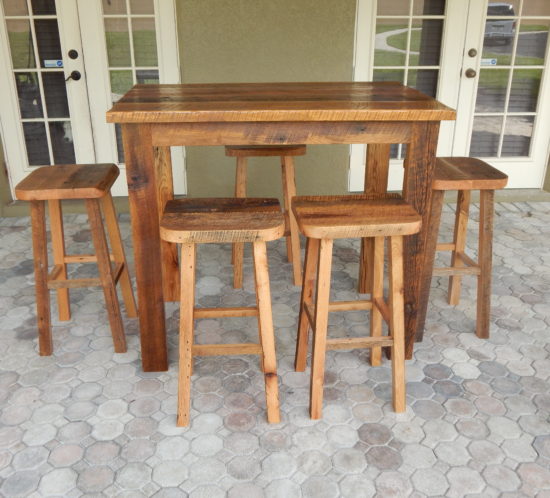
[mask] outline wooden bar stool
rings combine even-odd
[[[69,288],[99,286],[103,288],[115,352],[126,352],[126,343],[115,283],[120,282],[128,317],[137,317],[136,307],[125,256],[110,189],[119,174],[119,168],[113,164],[93,164],[81,165],[73,164],[41,167],[35,170],[16,186],[15,192],[17,199],[30,201],[38,325],[40,355],[51,355],[53,350],[51,326],[49,289],[57,290],[59,320],[70,320]],[[86,255],[67,255],[65,248],[61,200],[78,199],[85,200],[95,253]],[[99,278],[67,279],[67,264],[97,262]],[[54,264],[52,271],[48,274],[48,261],[45,213],[45,201],[48,201]],[[112,249],[110,255],[102,219],[102,208]]]
[[[265,383],[268,422],[277,424],[280,420],[278,394],[278,386],[266,247],[266,242],[277,239],[284,235],[284,219],[277,199],[237,198],[210,198],[206,199],[187,199],[168,201],[160,225],[161,238],[169,242],[181,244],[181,256],[180,260],[181,276],[179,371],[178,404],[177,426],[187,426],[189,421],[190,383],[193,356],[260,354]],[[257,305],[253,307],[223,308],[198,308],[194,307],[196,254],[196,244],[203,243],[252,243],[254,264]],[[194,319],[227,317],[230,316],[258,316],[259,343],[193,345]]]
[[[293,271],[294,285],[301,285],[301,264],[299,232],[291,208],[291,200],[296,194],[294,166],[294,156],[306,155],[306,145],[281,145],[279,146],[225,146],[226,156],[237,157],[235,189],[235,197],[246,197],[247,177],[247,162],[249,157],[267,157],[280,156],[281,160],[284,207],[287,260],[293,264]],[[242,243],[236,243],[233,248],[234,282],[234,288],[242,288],[242,270],[243,248]]]
[[[405,411],[403,260],[403,236],[418,233],[421,225],[421,216],[398,196],[380,196],[352,195],[340,196],[294,197],[293,208],[300,229],[307,239],[295,363],[296,371],[305,371],[309,328],[313,329],[313,342],[310,393],[310,416],[314,419],[321,418],[322,409],[325,351],[337,349],[371,348],[371,366],[379,365],[381,361],[381,346],[391,347],[393,407],[396,412]],[[373,287],[370,300],[330,302],[330,291],[330,278],[333,240],[341,238],[361,238],[374,237],[373,278]],[[343,311],[347,310],[371,310],[370,337],[338,339],[327,339],[328,311]],[[384,240],[389,239],[389,298],[386,302],[383,296]],[[388,323],[389,336],[382,336],[382,318]]]
[[[437,244],[437,251],[452,251],[450,267],[434,268],[433,275],[449,276],[448,303],[454,305],[459,304],[462,275],[477,275],[477,300],[476,335],[481,338],[489,338],[491,285],[494,196],[494,190],[504,188],[509,177],[480,159],[465,157],[444,157],[437,158],[432,189],[432,199],[430,229],[438,231],[443,203],[444,192],[448,190],[458,190],[453,242]],[[465,252],[471,190],[480,190],[479,233],[477,262],[469,257]]]

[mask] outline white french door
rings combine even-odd
[[[505,3],[480,0],[358,0],[354,76],[355,80],[396,80],[419,89],[457,110],[457,122],[442,122],[438,148],[438,155],[463,155],[481,158],[510,175],[509,188],[538,188],[542,186],[547,161],[550,136],[550,116],[542,111],[550,106],[550,89],[548,45],[548,33],[550,25],[550,2],[546,0],[511,0]],[[352,146],[350,166],[350,190],[362,190],[364,174],[364,146]],[[402,168],[403,146],[395,145],[392,150],[389,189],[399,189],[402,184]]]
[[[113,188],[113,195],[127,195],[124,160],[118,129],[105,121],[105,113],[119,97],[136,83],[176,83],[180,80],[174,5],[173,0],[0,0],[0,93],[2,101],[0,108],[0,123],[11,189],[36,166],[67,163],[115,162],[121,167],[121,176]],[[174,182],[177,194],[185,192],[185,176],[182,149],[173,150]]]

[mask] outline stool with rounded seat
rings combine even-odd
[[[437,238],[445,191],[452,190],[458,191],[453,240],[451,243],[442,243],[437,245],[438,251],[452,251],[450,267],[433,268],[433,276],[449,276],[448,303],[456,306],[460,300],[461,279],[462,275],[477,275],[477,304],[476,335],[481,338],[489,338],[491,285],[494,200],[494,190],[506,187],[508,176],[480,159],[466,157],[441,157],[436,159],[436,164],[432,186],[432,199],[430,223],[430,229],[436,231],[433,237]],[[479,233],[477,262],[465,254],[466,238],[471,194],[471,190],[480,190]]]
[[[276,146],[225,146],[225,155],[237,158],[235,189],[235,197],[246,197],[247,177],[247,162],[249,157],[270,157],[279,156],[281,160],[286,236],[287,257],[293,266],[294,285],[301,285],[301,262],[299,232],[291,210],[291,200],[296,194],[293,156],[306,155],[306,145],[278,145]],[[243,247],[242,243],[235,243],[233,253],[234,279],[234,287],[239,289],[242,285],[242,269]]]
[[[410,205],[397,196],[350,195],[346,196],[314,196],[294,197],[292,205],[300,230],[307,238],[295,363],[295,371],[304,371],[306,366],[309,329],[313,330],[313,338],[310,395],[310,416],[314,419],[321,418],[322,410],[325,355],[326,350],[339,349],[371,348],[371,366],[379,365],[381,361],[381,347],[391,347],[393,408],[397,412],[405,411],[404,332],[403,262],[403,237],[420,231],[421,217]],[[333,240],[343,238],[363,238],[374,237],[373,278],[373,288],[370,300],[363,300],[330,302],[330,277]],[[349,310],[371,310],[370,337],[357,337],[341,339],[327,339],[328,312]],[[383,298],[384,240],[388,238],[389,250],[389,297],[387,301]],[[389,335],[382,336],[382,318],[388,323]]]
[[[119,168],[113,164],[90,164],[82,165],[73,164],[41,167],[35,170],[16,186],[15,192],[17,199],[30,201],[38,325],[39,333],[39,355],[51,355],[53,350],[49,289],[55,289],[57,293],[59,320],[70,320],[69,288],[99,286],[103,288],[115,352],[126,352],[126,343],[115,284],[120,283],[128,317],[137,317],[136,307],[126,260],[110,189],[119,174]],[[95,254],[67,255],[65,247],[61,201],[71,199],[85,199]],[[99,278],[67,279],[67,264],[97,262]],[[52,270],[48,275],[48,262],[45,205],[48,201],[54,265]],[[112,250],[110,255],[102,219],[102,210],[105,219]]]
[[[189,421],[190,383],[193,356],[260,354],[264,374],[268,423],[280,422],[278,394],[278,386],[266,247],[266,242],[280,238],[284,233],[284,219],[277,199],[235,198],[209,198],[205,199],[184,199],[169,201],[166,205],[160,224],[161,239],[181,245],[180,271],[181,275],[179,371],[178,404],[177,426],[187,426]],[[195,308],[195,297],[196,243],[241,243],[252,242],[255,274],[255,284],[257,305],[253,307],[223,308]],[[259,343],[195,345],[193,337],[194,329],[194,319],[227,317],[258,316]]]

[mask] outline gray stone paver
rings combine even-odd
[[[267,498],[277,497],[468,496],[497,497],[550,496],[550,203],[508,203],[496,205],[491,338],[485,341],[474,336],[476,281],[464,277],[461,303],[453,308],[446,303],[447,281],[442,278],[433,278],[424,341],[416,344],[414,358],[407,363],[407,412],[398,415],[392,411],[389,362],[371,369],[367,351],[335,351],[327,353],[323,420],[313,421],[308,417],[309,369],[299,374],[292,369],[300,288],[292,285],[283,241],[268,244],[276,338],[282,423],[275,426],[266,424],[263,380],[256,357],[197,358],[194,367],[190,428],[175,427],[177,384],[178,308],[176,303],[166,304],[170,369],[163,373],[145,373],[141,370],[137,320],[124,318],[129,352],[114,355],[102,294],[98,289],[71,290],[72,321],[60,322],[52,299],[54,354],[50,357],[37,356],[31,241],[28,218],[0,220],[0,482],[1,496],[119,496]],[[254,304],[250,247],[245,249],[244,290],[231,289],[230,245],[199,246],[197,300],[200,306],[234,306]],[[197,343],[256,341],[258,332],[253,318],[197,321]],[[333,291],[334,299],[353,299],[357,268],[358,241],[340,240],[335,244]],[[368,334],[368,315],[355,313],[330,315],[330,333],[333,337]],[[89,232],[82,229],[85,219],[82,215],[66,216],[67,246],[84,253],[89,252]],[[119,217],[130,263],[132,258],[128,215]],[[441,230],[452,233],[452,210],[446,205]],[[88,267],[73,265],[71,275],[91,276]],[[475,253],[474,230],[467,246]],[[448,256],[437,255],[439,263]]]

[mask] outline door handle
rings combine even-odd
[[[473,78],[477,76],[477,72],[473,69],[472,68],[468,68],[465,72],[465,76],[468,78]]]
[[[80,80],[81,78],[81,74],[79,71],[73,70],[65,80],[66,81],[72,79],[76,81]]]

